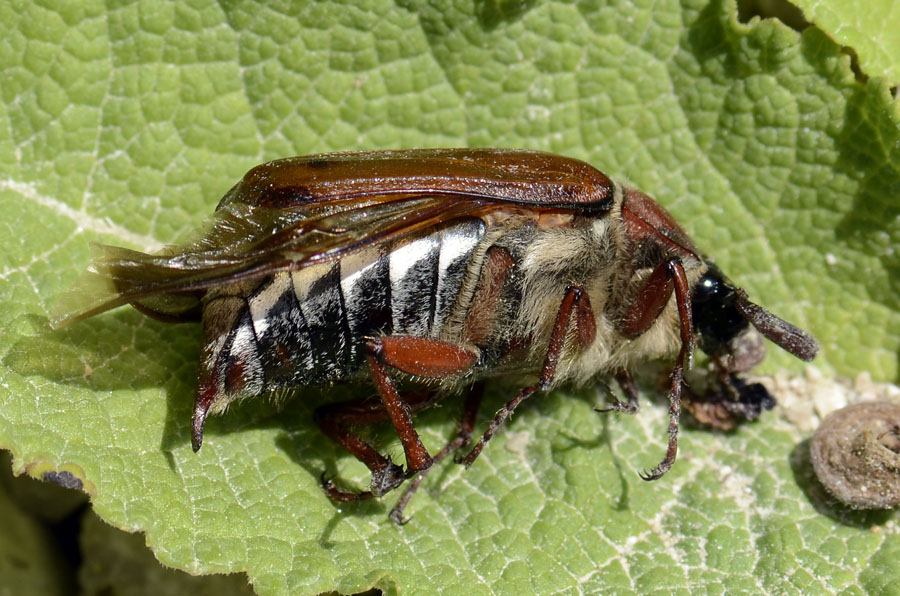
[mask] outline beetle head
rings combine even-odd
[[[695,330],[699,336],[699,347],[716,359],[727,359],[726,368],[735,372],[748,370],[760,362],[764,355],[764,348],[750,329],[750,324],[761,334],[788,352],[805,361],[813,360],[818,350],[818,344],[812,336],[751,302],[743,290],[734,286],[715,265],[711,264],[694,288],[691,295],[692,314]]]

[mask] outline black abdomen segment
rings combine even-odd
[[[243,306],[220,349],[224,351],[216,358],[219,378],[233,378],[235,365],[255,376],[232,386],[246,396],[277,387],[334,382],[356,375],[364,366],[364,345],[367,337],[392,334],[437,338],[453,312],[471,262],[486,228],[480,220],[471,220],[398,245],[386,254],[369,248],[338,261],[277,274],[263,281],[242,302]],[[248,361],[258,362],[259,366],[247,366]],[[242,342],[230,341],[238,336]],[[253,338],[251,346],[246,339]]]

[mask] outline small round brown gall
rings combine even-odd
[[[833,496],[850,507],[861,509],[890,509],[900,505],[900,405],[884,402],[867,402],[849,406],[828,415],[815,433],[811,442],[811,459],[818,479]]]

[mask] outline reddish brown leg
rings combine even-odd
[[[433,463],[437,463],[454,451],[466,445],[470,442],[477,414],[483,395],[483,383],[478,383],[470,391],[466,399],[458,432],[455,437],[444,446],[433,458]],[[433,466],[418,473],[407,488],[401,498],[389,514],[390,519],[399,525],[405,525],[410,519],[403,517],[403,511]]]
[[[595,408],[595,411],[602,412],[609,412],[613,411],[631,415],[635,414],[639,410],[638,393],[633,380],[628,372],[624,369],[615,374],[615,378],[620,387],[627,398],[627,402],[620,402],[608,387],[606,392],[611,400],[610,406],[601,408]]]
[[[430,401],[419,402],[401,398],[386,368],[390,367],[415,376],[440,379],[461,375],[470,369],[478,356],[466,348],[438,340],[401,336],[388,336],[369,340],[366,347],[368,365],[381,400],[363,406],[356,402],[327,406],[318,412],[316,418],[323,431],[366,465],[372,473],[371,491],[357,493],[338,490],[330,480],[324,480],[323,485],[331,498],[344,501],[364,499],[383,495],[403,482],[407,475],[424,470],[432,465],[432,459],[421,442],[412,422],[411,413],[430,405]],[[375,422],[386,419],[391,420],[404,448],[408,469],[407,474],[387,457],[380,454],[370,445],[351,433],[350,426]]]
[[[368,499],[383,493],[376,494],[376,486],[384,486],[396,482],[395,486],[404,480],[403,469],[392,462],[389,456],[382,455],[368,443],[359,438],[350,431],[353,427],[378,423],[389,419],[389,414],[380,400],[367,399],[365,400],[353,400],[324,405],[317,409],[314,416],[316,422],[323,432],[366,465],[372,473],[373,490],[361,492],[344,491],[337,488],[334,483],[323,474],[322,481],[325,491],[333,500],[346,501]],[[416,412],[426,408],[435,402],[439,397],[429,391],[401,396],[410,412]]]
[[[496,319],[496,307],[501,297],[502,289],[514,265],[514,260],[506,250],[498,247],[492,247],[487,253],[482,269],[477,291],[472,301],[471,306],[467,314],[462,334],[464,341],[473,345],[479,345],[490,333]]]
[[[648,472],[641,473],[641,477],[646,480],[657,480],[670,469],[677,456],[677,440],[681,407],[681,400],[685,363],[689,369],[692,362],[694,341],[689,288],[684,269],[679,258],[671,258],[659,264],[647,279],[638,296],[623,318],[621,330],[627,337],[636,337],[648,329],[659,316],[674,292],[679,315],[681,338],[681,347],[671,374],[672,383],[668,397],[669,407],[668,445],[665,457],[657,466]]]
[[[573,316],[576,318],[578,343],[584,348],[593,341],[596,330],[594,318],[588,295],[582,287],[572,285],[568,287],[561,303],[551,335],[548,351],[539,376],[539,382],[525,388],[514,398],[508,402],[498,411],[482,436],[470,452],[456,461],[468,467],[474,462],[496,431],[506,420],[520,403],[539,389],[546,389],[550,387],[554,378],[557,363],[564,347],[566,338]]]

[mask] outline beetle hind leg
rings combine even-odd
[[[484,383],[477,383],[469,392],[465,402],[458,432],[432,459],[435,464],[447,457],[448,455],[470,443],[478,410],[483,396]],[[399,525],[403,525],[410,520],[402,515],[404,510],[424,479],[434,466],[418,473],[404,492],[402,496],[390,513],[389,518]]]
[[[399,486],[407,477],[402,467],[394,463],[388,455],[382,455],[371,445],[352,433],[351,429],[356,426],[368,425],[388,420],[389,416],[381,401],[374,399],[352,400],[320,406],[315,412],[314,419],[322,431],[368,467],[372,475],[370,490],[358,492],[339,489],[334,482],[323,473],[322,478],[322,486],[328,496],[335,501],[349,501],[364,500],[380,496]],[[398,396],[408,411],[414,412],[427,408],[437,400],[437,396],[428,391]]]
[[[405,479],[432,466],[434,461],[423,445],[413,425],[411,414],[433,404],[437,395],[416,393],[405,396],[400,395],[387,369],[393,369],[413,376],[434,379],[447,379],[465,375],[477,360],[477,354],[467,348],[439,340],[407,336],[386,336],[369,339],[366,344],[366,360],[373,380],[381,400],[353,401],[323,406],[316,413],[316,421],[322,430],[368,467],[372,474],[371,490],[358,493],[339,490],[330,480],[323,479],[323,488],[332,499],[340,501],[358,500],[381,496],[400,485]],[[407,466],[407,472],[351,432],[351,426],[391,420],[403,445]]]

